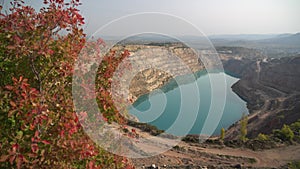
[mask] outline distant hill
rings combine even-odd
[[[299,47],[300,49],[300,33],[296,33],[298,34],[285,34],[279,35],[273,38],[265,39],[256,41],[256,43],[263,44],[279,45],[284,46]]]
[[[152,33],[147,33],[129,37],[120,41],[119,43],[124,45],[129,44],[156,44],[158,43],[162,45],[169,43],[175,43],[182,42],[186,43],[190,47],[197,49],[212,49],[213,45],[215,47],[240,47],[256,49],[260,51],[265,55],[271,58],[277,58],[293,56],[300,54],[300,33],[292,34],[288,33],[282,34],[246,34],[224,35],[212,35],[207,37],[203,36],[194,36],[190,35],[180,36],[173,38],[172,36],[156,34]],[[120,37],[108,36],[102,37],[105,41],[109,40],[113,40],[117,41],[123,38]]]
[[[254,47],[263,47],[267,46],[270,47],[274,46],[278,47],[285,47],[300,48],[300,33],[296,33],[298,34],[289,34],[269,35],[270,34],[264,35],[254,35],[256,34],[250,35],[221,35],[209,36],[210,40],[215,44],[218,46],[228,46],[226,45],[233,46]]]
[[[265,39],[274,38],[278,36],[277,34],[235,34],[231,35],[211,35],[207,37],[212,40],[216,40],[220,39],[219,40],[223,39],[224,40],[235,41],[244,40],[248,41],[253,40],[260,40]]]
[[[297,34],[289,34],[267,35],[230,35],[210,36],[210,39],[214,45],[215,46],[241,47],[251,48],[259,50],[269,57],[276,58],[294,56],[298,54],[300,54],[300,33],[295,33]]]

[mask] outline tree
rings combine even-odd
[[[244,113],[240,121],[240,126],[241,124],[240,131],[240,141],[241,139],[244,143],[247,139],[247,130],[248,118]]]
[[[44,0],[45,7],[41,8],[39,11],[35,11],[32,7],[19,0],[15,0],[11,2],[10,11],[1,13],[0,20],[0,97],[0,155],[0,168],[114,168],[121,168],[128,167],[128,160],[122,157],[116,156],[105,151],[94,144],[84,132],[79,120],[83,119],[86,112],[82,112],[81,116],[77,116],[73,108],[72,91],[72,81],[73,65],[78,55],[85,43],[85,35],[81,27],[84,23],[84,19],[79,13],[78,7],[80,4],[79,0],[71,0],[66,3],[64,0]],[[115,62],[116,58],[114,56],[110,63]],[[110,116],[115,116],[112,111]],[[107,79],[101,83],[107,83]],[[100,45],[98,40],[96,45]],[[112,67],[117,66],[112,63]]]
[[[223,128],[221,129],[220,140],[222,140],[223,141],[225,137],[225,129]]]
[[[298,133],[299,136],[300,130],[300,119],[298,119],[298,120],[290,125],[290,127],[294,133]]]
[[[290,127],[287,125],[283,125],[282,129],[277,131],[275,129],[275,136],[276,136],[285,141],[292,141],[294,137],[294,134]]]
[[[257,139],[261,141],[265,141],[269,140],[269,136],[261,133],[259,133],[259,136],[258,134]]]

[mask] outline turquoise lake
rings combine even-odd
[[[209,73],[202,71],[195,73],[195,76],[187,75],[176,78],[161,88],[150,93],[142,96],[131,106],[129,108],[129,112],[138,118],[140,122],[148,123],[157,127],[163,130],[167,133],[182,136],[188,134],[211,135],[216,135],[220,133],[221,128],[227,128],[241,118],[243,114],[249,113],[246,106],[246,102],[241,99],[232,91],[231,86],[239,80],[239,79],[220,72]]]

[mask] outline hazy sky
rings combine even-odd
[[[292,33],[300,32],[300,0],[83,0],[82,13],[86,18],[87,24],[86,28],[88,32],[92,32],[107,23],[113,20],[126,15],[142,12],[161,12],[171,14],[185,19],[199,28],[207,35],[216,34],[255,34]],[[139,24],[137,23],[127,23],[130,24]]]
[[[300,32],[300,17],[299,13],[300,9],[300,0],[82,0],[81,12],[86,19],[86,24],[85,29],[88,34],[91,34],[107,23],[124,16],[144,12],[160,12],[170,14],[184,19],[196,26],[207,35],[218,34],[267,34],[290,33]],[[181,32],[188,31],[184,28],[176,28],[176,24],[174,25],[175,31]],[[134,26],[140,26],[138,21],[127,24]],[[30,1],[33,5],[38,6],[39,1]],[[155,24],[160,25],[162,21],[158,20]],[[121,29],[119,31],[127,31]]]

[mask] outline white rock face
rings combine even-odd
[[[121,51],[126,49],[130,51],[130,56],[128,60],[131,64],[132,68],[129,70],[124,69],[121,77],[117,77],[120,81],[121,91],[120,95],[126,96],[134,101],[138,97],[142,95],[150,92],[156,89],[161,87],[165,84],[172,78],[178,76],[196,72],[205,68],[200,61],[197,53],[193,49],[176,44],[169,46],[158,46],[136,45],[131,45],[123,46],[123,48],[117,47],[115,49]]]

